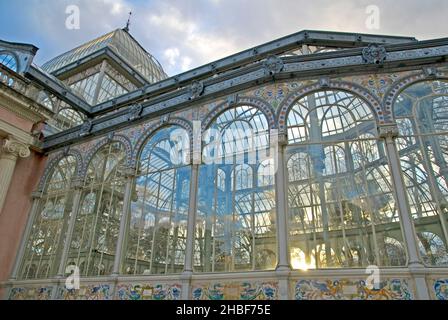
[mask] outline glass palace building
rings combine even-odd
[[[420,41],[416,38],[316,31],[303,31],[257,46],[169,78],[158,61],[133,38],[127,28],[115,30],[38,66],[32,61],[38,49],[32,45],[0,41],[0,294],[3,299],[297,299],[392,299],[397,300],[448,299],[448,63],[448,38]],[[79,274],[79,286],[69,286],[69,280]]]

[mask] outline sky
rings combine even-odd
[[[15,42],[30,43],[40,48],[34,62],[40,65],[54,57],[79,45],[117,28],[123,28],[126,24],[129,11],[132,11],[130,31],[143,47],[160,61],[166,72],[171,76],[240,51],[304,29],[411,36],[420,40],[447,37],[448,15],[448,0],[259,0],[14,0],[0,0],[0,39]],[[74,18],[73,5],[79,8],[79,26]]]

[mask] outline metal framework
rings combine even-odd
[[[39,103],[59,116],[61,131],[44,138],[43,147],[49,155],[49,161],[36,194],[25,234],[11,278],[9,297],[16,298],[31,288],[41,288],[49,298],[91,297],[128,299],[138,298],[257,298],[270,299],[353,298],[424,299],[445,297],[442,287],[448,280],[448,153],[447,132],[448,86],[448,39],[421,41],[411,38],[310,31],[302,31],[214,62],[179,75],[150,84],[130,79],[125,67],[120,68],[108,57],[100,68],[98,57],[105,53],[94,50],[74,61],[52,70],[53,76],[31,65],[23,74],[44,88]],[[116,73],[109,72],[104,95],[99,94],[101,85],[91,87],[92,104],[76,95],[76,89],[86,95],[87,82],[107,63]],[[69,265],[80,266],[85,292],[66,290],[63,280]],[[370,289],[365,282],[365,267],[377,265],[383,274],[380,288]],[[259,151],[251,159],[247,152],[254,144]],[[179,144],[177,163],[170,152]],[[127,91],[127,81],[136,88]]]

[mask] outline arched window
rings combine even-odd
[[[189,200],[190,173],[188,143],[180,144],[176,137],[183,136],[183,142],[189,140],[187,131],[177,126],[170,126],[158,130],[146,143],[141,151],[132,203],[131,203],[129,228],[127,232],[127,245],[125,262],[123,266],[122,274],[158,274],[181,273],[184,267]]]
[[[447,242],[448,236],[448,120],[448,82],[435,80],[417,83],[406,88],[399,96],[394,103],[394,112],[399,131],[399,136],[396,140],[397,147],[399,153],[403,178],[406,188],[409,206],[420,242],[420,252],[425,264],[433,266],[448,266]],[[437,235],[437,239],[428,235]],[[432,241],[433,245],[429,245]]]
[[[70,246],[68,261],[74,261],[76,265],[80,267],[81,276],[97,276],[104,273],[105,265],[113,264],[118,236],[124,196],[124,172],[126,155],[123,144],[119,142],[111,142],[98,150],[90,161],[84,183],[82,194]]]
[[[253,177],[252,168],[250,165],[246,164],[242,164],[235,166],[231,176],[232,190],[238,191],[239,190],[249,189],[253,187],[253,182],[254,184]]]
[[[362,99],[349,93],[342,91],[320,91],[310,94],[297,101],[289,111],[287,120],[288,130],[288,143],[295,143],[308,141],[313,142],[336,141],[340,140],[355,139],[359,136],[358,133],[366,133],[371,132],[375,135],[375,126],[374,117],[370,109]]]
[[[68,156],[61,159],[54,168],[52,173],[49,178],[45,183],[43,196],[39,202],[39,206],[27,244],[25,253],[22,265],[21,278],[25,279],[40,278],[47,278],[55,275],[60,262],[58,259],[63,241],[64,230],[72,209],[72,192],[70,192],[71,182],[75,174],[77,164],[74,156]]]
[[[286,149],[288,181],[289,234],[292,266],[301,269],[337,267],[362,267],[372,264],[389,266],[404,260],[389,260],[385,253],[385,231],[401,241],[401,231],[391,185],[391,181],[383,146],[378,139],[375,118],[370,108],[364,100],[350,93],[336,90],[326,90],[312,93],[298,100],[292,107],[287,115],[288,135],[288,145]]]
[[[0,64],[1,64],[14,71],[15,72],[17,72],[18,65],[17,60],[13,54],[6,52],[0,52]]]
[[[257,169],[258,179],[258,186],[261,187],[270,186],[274,185],[275,181],[275,164],[273,159],[266,159],[260,163]]]
[[[194,269],[198,272],[224,272],[273,269],[276,265],[277,249],[275,223],[275,192],[270,161],[266,156],[269,145],[269,129],[267,119],[259,109],[251,106],[238,106],[225,111],[216,118],[204,134],[203,163],[200,167],[198,199],[198,211],[195,236]]]

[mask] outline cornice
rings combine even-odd
[[[9,87],[4,85],[0,83],[0,107],[1,107],[15,114],[24,119],[35,123],[49,119],[53,116],[53,112],[31,99],[27,97],[22,94],[15,91]]]

